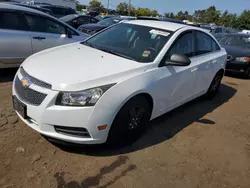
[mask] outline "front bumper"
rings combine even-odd
[[[226,71],[235,72],[244,73],[246,70],[250,65],[249,63],[238,62],[236,61],[230,61],[232,62],[227,62],[226,67]]]
[[[22,97],[19,96],[16,89],[16,83],[17,77],[21,80],[24,76],[18,71],[13,84],[13,95],[15,96],[23,103],[27,106],[27,118],[25,119],[17,112],[18,115],[22,121],[30,127],[43,135],[54,138],[60,140],[73,143],[82,144],[100,144],[106,142],[108,134],[108,128],[104,130],[98,130],[97,127],[98,126],[106,124],[109,126],[112,122],[109,117],[104,114],[99,113],[95,114],[95,107],[79,107],[59,106],[55,105],[56,98],[59,92],[51,89],[44,88],[35,84],[31,84],[29,88],[38,92],[46,94],[46,97],[40,105],[34,105],[30,104],[26,101],[22,100]],[[56,131],[55,126],[64,127],[74,128],[78,129],[85,128],[90,135],[87,137],[76,135],[63,134],[63,133]]]

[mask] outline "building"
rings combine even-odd
[[[67,7],[69,7],[73,9],[76,9],[77,1],[75,0],[12,0],[15,2],[26,3],[28,4],[41,3],[55,5]]]

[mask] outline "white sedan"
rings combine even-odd
[[[143,20],[136,20],[117,24],[81,42],[53,48],[38,53],[26,59],[18,71],[14,79],[13,90],[13,101],[15,110],[21,119],[29,126],[47,137],[62,141],[81,144],[98,144],[107,142],[111,144],[120,144],[132,138],[138,138],[146,127],[148,122],[177,107],[200,96],[205,95],[210,98],[215,96],[219,88],[224,73],[227,54],[211,34],[201,29],[181,24],[167,22]]]

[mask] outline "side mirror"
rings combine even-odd
[[[72,33],[70,29],[67,29],[67,36],[68,38],[72,38]]]
[[[189,66],[191,64],[191,60],[185,55],[173,54],[170,58],[170,59],[165,62],[164,65],[167,66],[171,65],[174,66]]]

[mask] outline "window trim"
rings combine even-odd
[[[161,60],[158,66],[159,67],[163,67],[164,65],[165,60],[166,62],[167,55],[172,48],[178,41],[182,36],[186,34],[191,33],[194,39],[193,44],[194,50],[194,52],[196,48],[195,43],[195,39],[194,30],[186,30],[184,31],[180,34],[179,35],[172,43],[170,47],[169,47],[167,51]],[[193,57],[189,57],[192,58],[196,56],[191,56]],[[194,53],[195,55],[195,52]]]
[[[212,53],[218,52],[221,51],[221,48],[217,41],[212,38],[214,37],[212,37],[208,34],[202,31],[198,30],[194,30],[195,39],[194,37],[195,43],[195,56],[193,57],[199,57],[211,54]],[[206,35],[208,37],[213,41],[215,42],[215,44],[220,48],[217,50],[205,53],[198,55],[196,55],[197,51],[198,44],[197,33],[201,33]]]

